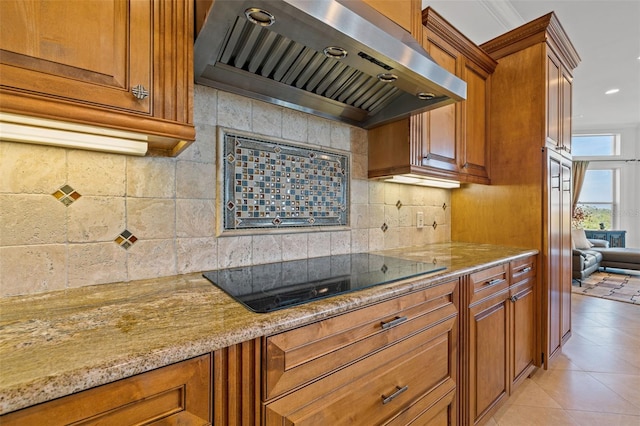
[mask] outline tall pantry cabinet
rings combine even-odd
[[[571,129],[571,94],[572,72],[581,60],[554,13],[549,13],[480,46],[499,62],[492,76],[490,117],[491,185],[470,184],[452,192],[452,240],[534,248],[541,250],[536,297],[538,309],[536,313],[538,352],[537,363],[547,364],[570,335],[571,285],[571,155],[570,151]]]

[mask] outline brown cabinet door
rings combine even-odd
[[[564,344],[571,334],[571,315],[572,273],[571,221],[571,213],[572,203],[571,199],[572,181],[572,172],[570,164],[567,159],[563,159],[561,166],[561,178],[562,182],[561,195],[561,222],[560,273],[559,279],[561,288],[561,330],[562,344]]]
[[[547,234],[547,247],[546,251],[547,265],[547,271],[543,288],[543,297],[547,309],[546,314],[547,346],[546,355],[547,359],[552,358],[561,345],[562,297],[562,259],[561,255],[562,249],[562,181],[560,160],[555,156],[549,155],[547,167],[547,193],[548,201],[547,224],[546,230]]]
[[[552,52],[548,52],[546,63],[546,71],[547,75],[546,82],[547,103],[546,114],[546,119],[547,123],[546,130],[546,145],[550,148],[557,150],[561,148],[562,144],[561,136],[562,126],[560,121],[561,117],[562,100],[561,87],[561,65],[559,61]]]
[[[44,97],[148,114],[151,110],[153,94],[151,90],[152,81],[152,6],[150,1],[129,1],[121,0],[103,1],[40,1],[4,0],[0,3],[3,32],[0,44],[0,71],[2,88],[21,92],[26,96]],[[140,85],[150,93],[145,99],[137,99],[132,93],[132,87]]]
[[[462,102],[463,120],[462,126],[460,150],[460,169],[464,174],[487,179],[489,175],[488,166],[489,166],[488,125],[487,114],[489,110],[489,99],[487,85],[489,74],[465,60],[463,79],[467,82],[467,99]]]
[[[510,392],[513,392],[518,383],[525,378],[528,373],[530,367],[534,365],[535,341],[535,311],[536,307],[535,303],[534,288],[535,276],[524,280],[514,287],[510,293],[511,324],[510,357]]]
[[[457,132],[459,128],[457,121],[460,116],[459,110],[461,107],[460,103],[454,103],[422,114],[424,130],[422,165],[428,167],[432,167],[457,173],[459,171],[458,162],[459,155],[457,142],[458,138]],[[458,67],[460,66],[460,53],[452,46],[436,35],[425,30],[424,43],[427,50],[437,64],[455,75],[459,75]]]
[[[562,120],[562,130],[561,137],[562,149],[566,154],[571,154],[572,121],[572,78],[563,67],[561,78],[562,108],[561,118]]]
[[[507,397],[508,391],[507,371],[508,313],[507,305],[508,301],[506,290],[469,308],[469,404],[468,408],[470,425],[482,421],[487,412],[503,399]]]

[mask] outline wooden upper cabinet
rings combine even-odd
[[[508,36],[501,36],[485,43],[481,47],[502,64],[502,58],[506,58],[520,51],[532,51],[540,49],[544,60],[541,68],[532,68],[527,71],[531,84],[544,83],[543,105],[534,104],[532,108],[544,109],[546,120],[544,124],[545,136],[542,146],[561,153],[566,157],[570,157],[571,153],[572,73],[580,62],[580,58],[554,13],[550,13],[510,32]],[[536,58],[532,57],[529,61],[534,62]]]
[[[467,82],[467,99],[463,101],[369,130],[369,178],[388,176],[392,174],[410,173],[439,178],[455,179],[465,182],[489,183],[489,101],[490,77],[497,64],[494,60],[440,16],[431,7],[422,11],[422,44],[437,64]]]
[[[192,75],[193,3],[160,0],[34,1],[0,1],[0,16],[3,32],[0,42],[0,110],[16,114],[136,132],[149,135],[150,151],[164,155],[176,155],[196,138],[193,123],[193,79]]]
[[[420,20],[421,0],[363,0],[368,4],[379,12],[392,20],[414,36],[418,40],[422,31],[422,26]]]

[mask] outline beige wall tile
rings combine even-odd
[[[385,215],[385,205],[369,205],[369,228],[379,229],[384,224],[386,220]]]
[[[351,229],[351,253],[360,253],[369,251],[369,229]]]
[[[320,146],[329,147],[331,143],[331,124],[329,120],[314,116],[308,116],[308,143]]]
[[[38,195],[0,194],[0,246],[43,244],[62,243],[66,241],[66,219],[67,207],[51,195]]]
[[[190,237],[211,237],[215,235],[215,207],[214,200],[177,199],[176,202],[176,236],[181,238]]]
[[[50,194],[66,183],[67,177],[66,151],[60,148],[18,143],[13,143],[2,141],[0,145],[0,193],[29,194]]]
[[[67,183],[71,186],[83,196],[95,195],[104,196],[124,196],[126,187],[126,163],[127,157],[123,155],[112,154],[78,150],[69,150],[68,155],[68,178]]]
[[[170,198],[175,196],[175,160],[164,158],[149,158],[127,157],[127,195],[135,197]]]
[[[340,123],[335,122],[331,122],[330,137],[330,145],[332,148],[347,151],[351,150],[351,127]]]
[[[282,124],[283,120],[282,115],[282,108],[274,107],[273,106],[260,101],[252,100],[252,128],[255,133],[269,136],[282,137]]]
[[[103,242],[105,243],[85,244],[70,244],[68,248],[69,255],[68,288],[79,287],[89,285],[107,283],[127,280],[126,250],[113,242]]]
[[[217,104],[218,100],[217,96],[218,92],[216,89],[207,86],[195,84],[194,87],[194,123],[203,124],[213,126],[217,125]]]
[[[216,173],[215,166],[211,164],[186,161],[178,161],[176,165],[176,198],[207,199],[214,199],[216,192]]]
[[[351,171],[351,175],[353,179],[368,179],[368,158],[366,155],[352,154],[352,159],[351,163],[352,167]]]
[[[368,204],[369,194],[369,183],[367,180],[355,179],[351,179],[351,187],[350,202],[353,204]]]
[[[127,215],[126,228],[138,238],[143,239],[161,239],[174,238],[176,234],[175,205],[176,201],[168,199],[148,198],[127,198],[126,209]]]
[[[218,98],[217,110],[218,114],[218,125],[235,129],[250,131],[251,129],[251,99],[222,91],[218,91]]]
[[[369,250],[372,251],[384,250],[384,232],[379,228],[369,228]]]
[[[252,264],[252,236],[243,236],[241,237],[223,237],[218,239],[218,268],[226,268],[240,266],[244,266]]]
[[[178,156],[178,160],[193,161],[204,163],[210,163],[215,169],[216,140],[217,142],[217,127],[212,125],[196,123],[196,140]]]
[[[274,235],[257,235],[253,237],[252,246],[252,264],[260,264],[278,262],[282,260],[282,236],[278,234]]]
[[[308,141],[308,114],[285,108],[282,111],[282,137],[289,140],[304,142]]]
[[[67,247],[63,244],[54,244],[52,245],[43,245],[0,247],[0,296],[7,296],[38,293],[64,289],[66,285],[67,265]]]
[[[176,259],[175,242],[172,238],[171,240],[139,240],[127,250],[127,270],[129,280],[133,280],[173,275],[176,275]]]
[[[390,185],[390,184],[377,181],[370,181],[369,186],[369,204],[383,204],[385,199],[385,186]]]
[[[337,231],[331,232],[331,249],[330,251],[331,255],[343,254],[347,254],[351,252],[351,231],[348,230],[344,231]]]
[[[125,211],[125,199],[122,197],[107,197],[83,196],[67,208],[68,210],[68,241],[76,243],[87,242],[112,241],[126,228]]]
[[[307,258],[308,252],[308,246],[309,234],[305,233],[297,233],[295,234],[286,234],[282,235],[282,260],[284,261],[302,259]]]
[[[309,234],[308,241],[309,244],[308,249],[308,258],[316,257],[327,256],[331,254],[331,232],[314,232]]]
[[[217,239],[213,237],[207,238],[179,238],[176,240],[177,256],[177,274],[183,274],[216,269],[218,267],[217,258]]]
[[[368,155],[368,142],[367,135],[368,135],[367,130],[356,127],[351,127],[351,146],[350,150],[353,154]]]
[[[370,226],[369,217],[369,204],[351,204],[351,228],[356,229],[368,228]]]

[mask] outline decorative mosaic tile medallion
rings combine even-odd
[[[114,241],[120,246],[126,249],[130,248],[138,239],[138,238],[134,236],[131,232],[125,229],[124,231],[120,233],[116,239]]]
[[[223,231],[247,229],[317,228],[328,226],[348,226],[349,162],[348,155],[328,150],[319,150],[286,141],[261,139],[226,132],[221,132],[223,189]]]
[[[81,197],[81,194],[74,190],[70,185],[64,185],[55,192],[52,195],[66,206],[68,206]]]

